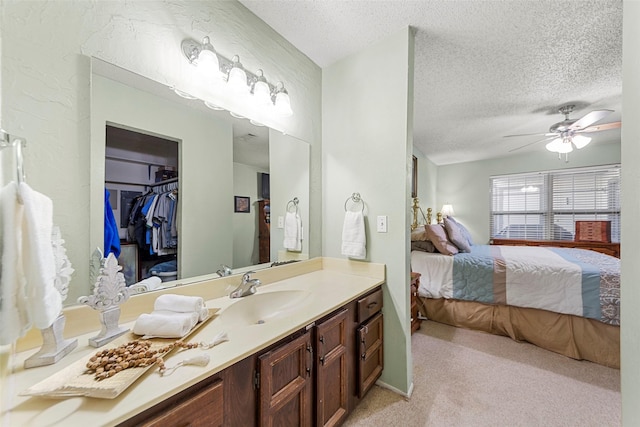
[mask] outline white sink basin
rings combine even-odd
[[[240,298],[233,304],[221,312],[220,319],[224,322],[226,326],[231,327],[254,325],[259,325],[277,319],[285,318],[291,312],[299,310],[304,305],[303,302],[310,296],[310,292],[299,290],[290,290],[263,292],[259,289],[257,293],[252,295]]]

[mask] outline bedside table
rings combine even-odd
[[[421,327],[421,320],[419,317],[418,298],[417,291],[418,293],[419,282],[421,274],[415,272],[411,272],[411,282],[410,286],[411,296],[411,332],[412,334]]]

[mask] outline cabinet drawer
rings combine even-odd
[[[378,290],[358,300],[357,307],[358,322],[360,323],[365,321],[372,316],[380,311],[382,307],[383,298],[381,289]]]
[[[178,427],[176,426],[204,427],[223,426],[223,380],[218,380],[212,385],[197,393],[192,397],[170,409],[153,419],[143,424],[142,427]]]
[[[358,384],[358,397],[362,398],[381,375],[384,366],[383,359],[383,317],[382,313],[378,313],[370,320],[357,329],[357,337],[359,345]]]

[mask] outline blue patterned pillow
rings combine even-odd
[[[470,232],[460,223],[456,221],[453,217],[449,217],[445,218],[448,219],[456,224],[459,228],[462,234],[467,241],[470,246],[474,245]]]
[[[448,217],[444,219],[444,224],[449,240],[462,252],[468,253],[471,252],[471,246],[466,238],[462,232],[460,226],[455,221],[451,220]]]

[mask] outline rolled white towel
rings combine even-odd
[[[195,312],[199,314],[205,306],[203,297],[178,295],[174,294],[165,294],[160,296],[155,300],[154,307],[154,311],[161,310],[166,310],[176,312],[181,312],[185,313],[190,312]]]
[[[146,338],[151,338],[155,337],[164,338],[182,338],[194,327],[198,319],[198,314],[194,312],[190,313],[180,313],[172,312],[168,315],[167,312],[154,312],[149,314],[144,313],[139,316],[134,324],[133,333],[138,335],[142,335]]]
[[[209,309],[206,307],[204,307],[200,312],[198,321],[202,322],[202,321],[206,320],[209,316]]]
[[[144,286],[144,288],[148,291],[154,290],[161,286],[162,282],[161,278],[156,276],[152,276],[150,277],[142,280],[132,285],[133,286],[140,286],[140,287]]]

